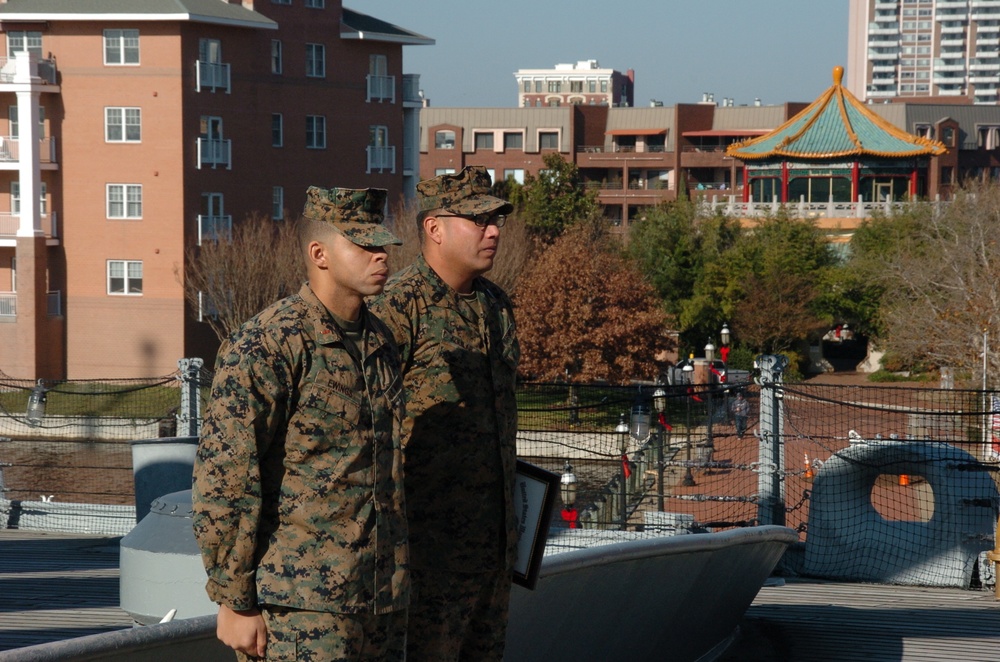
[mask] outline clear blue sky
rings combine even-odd
[[[490,2],[483,0],[345,0],[348,7],[435,39],[436,46],[404,46],[404,72],[421,75],[421,87],[435,107],[512,107],[518,102],[514,71],[596,58],[603,68],[636,71],[636,106],[647,105],[652,97],[669,104],[701,101],[702,92],[714,93],[716,102],[730,96],[736,104],[751,104],[756,96],[765,104],[813,100],[832,83],[831,70],[836,65],[847,65],[848,0],[506,0]]]

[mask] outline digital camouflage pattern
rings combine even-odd
[[[479,662],[501,662],[504,654],[512,573],[501,570],[484,573],[467,574],[414,568],[412,572],[413,586],[409,616],[411,625],[406,644],[408,660],[433,660],[437,662],[472,660]],[[456,637],[455,633],[464,631],[464,637]]]
[[[296,610],[283,607],[267,607],[261,611],[267,631],[266,659],[278,661],[311,662],[330,662],[336,660],[350,660],[356,662],[401,662],[404,658],[406,630],[406,611],[397,611],[379,615],[365,614],[339,614]],[[237,652],[236,657],[242,662],[261,659]]]
[[[238,610],[268,604],[322,612],[383,613],[406,608],[409,586],[401,446],[402,398],[399,357],[387,327],[362,308],[364,357],[361,367],[348,353],[339,327],[307,284],[298,293],[276,303],[242,326],[220,350],[196,459],[193,490],[193,525],[208,576],[207,589],[210,599]]]
[[[406,399],[403,437],[407,512],[412,566],[467,572],[483,572],[512,567],[517,536],[512,496],[515,477],[517,408],[515,398],[515,376],[520,354],[511,302],[501,289],[481,276],[473,281],[474,302],[468,301],[446,284],[420,255],[414,264],[393,276],[370,308],[391,328],[400,350]]]
[[[358,189],[309,187],[303,213],[304,218],[315,221],[326,222],[351,241],[359,246],[374,247],[403,243],[383,225],[387,190],[374,188]]]
[[[422,181],[417,184],[418,197],[421,211],[443,209],[453,214],[464,215],[473,215],[492,212],[510,214],[514,207],[510,203],[490,195],[492,180],[485,166],[468,166],[458,173],[442,175]]]

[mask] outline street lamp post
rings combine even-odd
[[[705,354],[709,369],[708,376],[707,407],[706,446],[709,450],[714,447],[712,425],[713,427],[713,400],[715,391],[714,386],[714,375],[716,375],[716,371],[713,365],[716,347],[709,341],[705,347]]]
[[[686,400],[686,470],[685,475],[682,480],[682,486],[688,487],[696,485],[693,476],[691,468],[691,402],[692,394],[688,392]],[[687,383],[691,384],[691,377],[694,369],[692,364],[688,363],[682,369],[686,376]]]
[[[657,486],[658,508],[659,512],[664,512],[664,446],[666,431],[664,420],[667,399],[665,390],[661,387],[657,387],[653,394],[653,407],[657,415]]]
[[[625,419],[625,414],[622,412],[619,423],[614,430],[618,435],[620,443],[621,457],[621,474],[619,500],[621,530],[625,530],[627,523],[626,482],[628,477],[626,473],[628,469],[628,460],[627,453],[629,434],[629,426]]]

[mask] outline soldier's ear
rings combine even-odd
[[[328,258],[327,246],[322,242],[314,240],[307,245],[307,258],[310,264],[321,269],[325,269],[329,267]]]
[[[443,229],[443,225],[436,213],[425,217],[423,221],[423,227],[425,235],[429,240],[437,244],[440,244],[442,240],[441,236]]]

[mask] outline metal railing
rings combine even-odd
[[[230,241],[232,236],[232,215],[219,215],[215,216],[205,215],[198,215],[198,245],[202,245],[203,241]]]
[[[223,166],[227,169],[231,169],[232,165],[231,158],[231,140],[227,139],[218,139],[198,138],[197,143],[197,162],[199,170],[204,166],[211,166],[213,169],[219,166]]]
[[[394,174],[396,170],[395,163],[395,146],[378,147],[376,146],[367,146],[367,173],[371,173],[376,170],[380,172],[387,170]]]
[[[867,218],[877,209],[889,214],[906,208],[910,203],[906,201],[889,201],[871,202],[861,201],[851,202],[847,201],[807,202],[803,200],[782,204],[777,199],[767,202],[759,202],[752,200],[746,202],[738,201],[735,195],[724,196],[712,195],[700,196],[699,204],[706,213],[716,209],[728,215],[744,218],[763,216],[777,213],[782,207],[802,218]],[[938,207],[942,202],[939,195],[933,203]]]
[[[231,92],[230,77],[230,63],[224,63],[196,61],[196,91],[200,92],[204,90],[209,90],[213,92],[221,88],[228,94]]]
[[[17,137],[5,136],[0,136],[0,162],[7,163],[14,163],[18,162],[20,158],[19,141]],[[39,139],[39,159],[41,163],[56,163],[56,140],[53,136]]]
[[[56,64],[54,59],[43,59],[33,55],[30,58],[31,63],[36,65],[36,75],[46,83],[52,85],[57,84],[57,71]],[[13,56],[2,56],[0,59],[0,83],[10,83],[14,82],[16,71],[16,58]]]
[[[402,78],[402,100],[405,102],[412,102],[421,103],[422,99],[420,93],[420,74],[404,74]]]
[[[17,236],[21,221],[20,215],[9,212],[0,212],[0,238],[9,238]],[[59,236],[58,227],[58,218],[56,212],[41,215],[41,220],[42,230],[45,236],[49,238],[56,238]]]
[[[7,292],[3,293],[0,293],[0,316],[7,317],[16,316],[16,302],[17,296],[16,292]]]
[[[389,101],[391,104],[395,102],[395,76],[387,76],[367,75],[367,102],[375,101]]]

